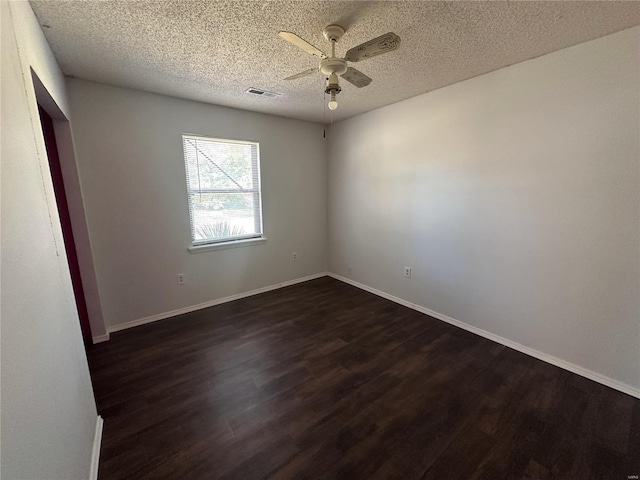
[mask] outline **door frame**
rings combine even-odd
[[[52,120],[65,193],[73,235],[84,296],[91,333],[91,343],[99,343],[109,340],[109,334],[105,325],[96,272],[92,251],[89,229],[84,206],[80,181],[73,143],[71,124],[41,81],[31,68],[31,74],[37,106],[43,109]]]
[[[83,339],[86,344],[92,343],[92,336],[86,302],[73,231],[62,173],[54,127],[53,120],[44,108],[38,103],[38,108],[41,126],[43,133],[50,171],[63,238],[68,265]]]

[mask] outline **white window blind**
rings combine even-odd
[[[258,143],[183,135],[183,144],[186,169],[188,196],[192,240],[193,246],[262,237],[262,226],[259,157],[259,147]]]

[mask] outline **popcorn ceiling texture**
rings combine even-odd
[[[640,24],[640,2],[562,2],[516,1],[463,2],[249,1],[37,1],[31,3],[45,34],[64,73],[78,78],[226,106],[323,123],[347,118],[497,69]],[[349,48],[390,31],[400,35],[402,42],[398,50],[352,65],[374,80],[369,86],[359,89],[343,80],[338,110],[331,112],[326,108],[323,77],[319,74],[291,81],[282,81],[286,77],[317,65],[317,59],[278,37],[279,30],[292,31],[329,54],[330,46],[322,36],[323,27],[332,23],[341,24],[347,30],[336,51],[341,57]],[[244,93],[250,86],[283,93],[279,98],[263,98]]]

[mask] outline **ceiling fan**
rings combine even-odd
[[[320,58],[320,62],[318,66],[288,77],[284,80],[294,80],[319,72],[327,77],[326,94],[330,94],[330,100],[327,106],[334,111],[337,107],[336,95],[341,92],[338,75],[350,83],[359,88],[365,87],[371,83],[372,79],[355,68],[348,66],[347,62],[358,62],[397,49],[400,43],[400,37],[391,32],[385,34],[361,44],[348,50],[343,58],[335,57],[335,46],[345,33],[344,28],[338,25],[329,25],[323,31],[324,38],[331,43],[331,56],[329,56],[294,33],[283,31],[279,32],[280,37],[286,40],[304,51]]]

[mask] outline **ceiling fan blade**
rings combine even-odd
[[[319,68],[316,67],[309,69],[294,75],[288,77],[283,80],[293,80],[307,76],[317,72]]]
[[[353,67],[348,67],[345,73],[341,75],[342,78],[359,88],[365,87],[371,83],[372,79]]]
[[[279,36],[289,42],[308,53],[323,59],[328,57],[326,54],[292,32],[280,31]]]
[[[345,57],[346,60],[352,62],[356,62],[398,49],[400,42],[400,37],[393,33],[390,32],[348,50]]]

